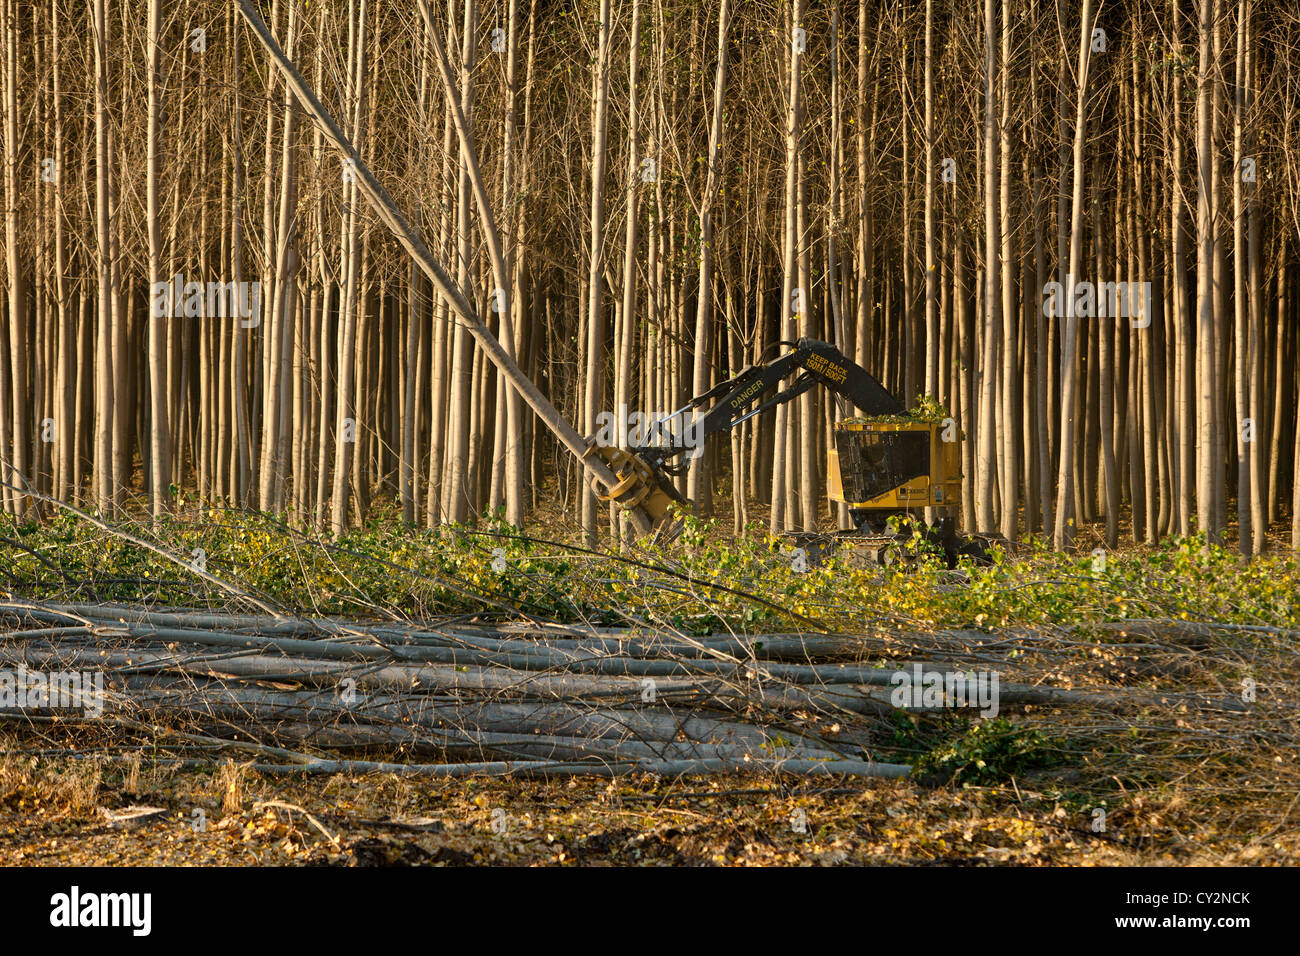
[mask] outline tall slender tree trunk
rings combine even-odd
[[[357,374],[358,312],[365,306],[357,301],[361,260],[359,218],[359,194],[356,171],[346,164],[343,169],[345,220],[342,231],[343,254],[342,258],[343,288],[340,307],[342,328],[338,341],[337,357],[338,379],[336,410],[334,476],[330,514],[330,528],[335,536],[342,535],[348,526],[349,481],[354,465],[354,449],[350,446],[361,439],[358,420],[360,407],[356,400]],[[347,95],[351,119],[353,143],[360,149],[366,70],[366,27],[368,0],[349,0],[349,30],[350,48]]]
[[[925,8],[924,95],[924,125],[925,173],[924,188],[925,248],[925,316],[926,342],[925,393],[933,397],[939,390],[940,351],[939,346],[939,286],[935,253],[936,248],[935,195],[933,36],[933,0],[926,0]]]
[[[1068,306],[1062,348],[1062,382],[1060,447],[1055,514],[1054,545],[1060,551],[1072,544],[1074,529],[1074,460],[1077,430],[1076,419],[1078,318],[1073,307],[1073,288],[1082,272],[1083,240],[1085,146],[1087,130],[1087,100],[1092,32],[1096,16],[1095,0],[1084,0],[1081,20],[1074,133],[1072,206],[1067,279],[1064,292]]]
[[[101,513],[112,514],[116,490],[113,483],[114,378],[112,361],[113,267],[111,240],[110,196],[112,191],[108,105],[108,20],[106,12],[107,0],[95,0],[93,14],[95,64],[96,210],[97,318],[96,344],[95,449],[93,472],[96,486],[95,503]]]
[[[1219,445],[1217,395],[1218,370],[1214,280],[1218,198],[1215,188],[1214,165],[1213,74],[1212,41],[1219,8],[1219,0],[1200,0],[1196,146],[1198,174],[1197,179],[1197,297],[1196,350],[1198,367],[1196,378],[1198,442],[1197,510],[1199,529],[1207,535],[1207,544],[1217,544],[1220,534],[1216,504],[1222,477],[1222,450]]]
[[[152,288],[167,281],[163,273],[162,222],[160,203],[160,167],[159,142],[161,122],[161,0],[149,0],[148,7],[148,95],[147,222],[149,249],[149,281]],[[151,401],[150,410],[150,510],[156,519],[164,512],[168,497],[168,480],[171,474],[169,441],[170,427],[167,398],[166,341],[169,318],[151,314],[148,323],[149,376]]]
[[[801,33],[805,0],[791,0],[788,71],[788,97],[786,106],[785,153],[785,215],[782,258],[783,278],[779,333],[782,340],[792,340],[797,318],[807,306],[805,293],[794,299],[797,279],[798,177],[802,117],[801,84],[802,62],[805,48]],[[787,514],[787,498],[793,470],[790,466],[789,427],[792,410],[789,402],[776,407],[771,493],[770,532],[780,534],[795,517]]]
[[[1010,96],[1011,26],[1013,20],[1011,0],[1002,0],[1002,19],[1001,109],[999,152],[1001,174],[999,188],[1000,207],[1001,329],[1001,411],[997,438],[1001,467],[999,478],[1001,506],[1001,534],[1010,541],[1016,537],[1018,500],[1017,476],[1020,460],[1017,420],[1017,391],[1018,377],[1016,344],[1019,334],[1017,323],[1018,311],[1015,299],[1015,264],[1011,201],[1011,167],[1013,160],[1010,136],[1011,113]]]
[[[587,332],[583,426],[588,436],[594,432],[603,396],[603,347],[605,336],[605,323],[602,308],[602,271],[604,234],[608,125],[608,88],[610,53],[611,0],[600,0],[596,61],[593,66],[593,115],[590,218],[590,253],[587,278]],[[582,524],[589,542],[594,544],[597,537],[597,500],[584,481],[581,492]]]
[[[699,280],[696,299],[695,348],[693,372],[693,395],[704,394],[711,385],[714,313],[712,306],[714,258],[714,201],[719,188],[719,174],[718,161],[722,135],[723,107],[727,73],[727,39],[731,17],[730,0],[720,0],[717,45],[717,58],[711,121],[703,189],[700,202]],[[712,490],[707,449],[700,448],[688,471],[687,499],[695,503],[700,514],[707,515],[712,511]]]
[[[998,461],[997,455],[999,418],[997,410],[1000,332],[999,323],[999,272],[998,162],[998,120],[995,75],[997,59],[997,0],[985,0],[985,59],[983,163],[984,184],[985,240],[983,339],[982,360],[977,374],[980,382],[976,503],[978,514],[977,524],[980,530],[992,530],[997,524],[994,495]]]

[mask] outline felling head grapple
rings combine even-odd
[[[618,480],[617,484],[607,490],[593,487],[597,496],[602,502],[616,504],[624,508],[642,507],[656,523],[662,522],[674,502],[687,507],[687,502],[657,467],[633,452],[592,442],[582,458],[597,456],[605,461]]]

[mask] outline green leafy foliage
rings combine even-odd
[[[686,514],[681,536],[671,545],[602,552],[586,550],[573,538],[532,536],[489,515],[473,526],[412,529],[391,518],[376,519],[338,538],[303,533],[270,516],[192,508],[185,515],[120,527],[174,557],[169,559],[69,515],[11,530],[0,542],[0,582],[17,594],[55,599],[225,607],[231,594],[195,574],[191,565],[201,551],[207,572],[247,592],[311,613],[372,614],[381,609],[406,614],[538,615],[552,620],[626,624],[644,620],[689,631],[819,629],[850,633],[877,626],[902,626],[910,629],[1097,624],[1149,618],[1300,628],[1300,561],[1294,553],[1268,553],[1247,564],[1198,537],[1171,540],[1157,548],[1109,555],[1102,566],[1087,554],[1055,554],[1038,542],[1014,556],[995,549],[993,563],[949,572],[919,531],[902,549],[910,560],[883,569],[846,544],[824,561],[799,567],[792,542],[752,526],[739,536],[722,535],[714,524]]]
[[[844,423],[859,424],[916,424],[920,423],[939,424],[951,417],[950,412],[941,402],[932,396],[918,394],[914,407],[904,412],[897,414],[847,418]]]
[[[973,723],[952,717],[950,722],[965,723],[965,730],[954,736],[945,735],[945,739],[920,755],[913,763],[916,772],[922,775],[933,774],[953,784],[980,785],[1003,783],[1030,771],[1059,766],[1064,762],[1060,746],[1052,742],[1041,732],[1024,728],[1002,717]]]

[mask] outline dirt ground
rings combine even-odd
[[[0,761],[0,865],[93,865],[549,865],[692,866],[735,865],[1293,865],[1300,857],[1300,833],[1283,822],[1271,832],[1204,832],[1174,792],[1166,802],[1113,811],[1097,833],[1095,815],[1045,799],[1030,788],[933,788],[909,781],[871,781],[848,786],[829,781],[785,786],[780,780],[736,777],[704,779],[428,780],[391,776],[269,778],[232,764],[211,772],[140,765],[23,757]]]

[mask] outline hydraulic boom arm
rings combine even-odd
[[[631,507],[641,505],[656,523],[662,520],[672,502],[684,503],[668,476],[682,474],[687,462],[669,463],[687,452],[696,453],[710,437],[774,406],[787,402],[820,384],[851,402],[866,416],[903,413],[905,407],[872,376],[830,343],[801,337],[793,349],[766,364],[747,367],[732,378],[717,385],[650,428],[643,444],[625,450],[592,444],[586,454],[603,457],[621,481],[602,499]],[[707,411],[685,428],[672,426],[673,421],[707,405]],[[755,402],[795,372],[801,372],[792,383],[755,407]]]
[[[832,344],[809,338],[800,338],[793,350],[766,364],[747,367],[731,379],[718,384],[671,415],[672,419],[714,402],[691,429],[670,428],[667,442],[631,449],[656,467],[677,475],[685,467],[684,463],[674,468],[665,464],[672,458],[699,447],[717,432],[729,430],[749,418],[777,405],[790,401],[819,384],[847,399],[865,415],[876,416],[902,413],[905,407],[869,373],[851,360]],[[755,407],[750,407],[765,393],[799,370],[803,373],[791,384]]]

